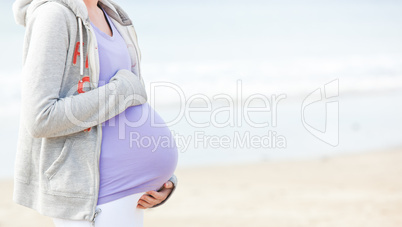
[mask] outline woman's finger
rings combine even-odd
[[[148,191],[147,193],[155,198],[155,199],[162,200],[164,199],[164,197],[163,193],[162,193],[155,191]]]
[[[144,200],[150,204],[155,205],[160,202],[157,200],[159,199],[156,199],[148,195],[144,195],[144,196],[140,198],[143,200]]]
[[[173,188],[173,183],[171,181],[167,181],[164,185],[165,188]]]
[[[140,199],[138,202],[138,204],[146,208],[149,208],[153,206],[153,205],[144,200]]]

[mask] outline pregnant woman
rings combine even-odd
[[[22,108],[15,171],[13,200],[17,203],[35,210],[44,215],[51,217],[56,227],[113,226],[127,227],[143,226],[144,209],[157,206],[165,202],[176,188],[177,180],[174,174],[177,163],[177,148],[170,131],[161,117],[149,106],[140,68],[140,54],[134,29],[131,21],[125,12],[115,3],[103,0],[17,0],[13,7],[17,23],[24,25],[26,29],[23,57],[22,84]]]

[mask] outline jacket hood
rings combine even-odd
[[[16,23],[21,25],[24,26],[26,25],[26,21],[29,16],[29,14],[33,12],[36,8],[45,3],[51,1],[58,2],[68,7],[76,16],[80,18],[84,21],[88,21],[88,13],[85,4],[82,0],[16,0],[13,5],[13,10],[14,16]]]
[[[16,23],[21,25],[25,27],[27,23],[29,17],[37,8],[45,3],[50,2],[56,2],[62,4],[68,8],[76,15],[78,27],[79,35],[79,47],[80,53],[83,53],[84,38],[83,31],[83,25],[87,27],[90,26],[88,13],[87,8],[83,0],[16,0],[13,5],[13,11]],[[118,22],[123,25],[133,25],[127,14],[116,4],[109,0],[99,0],[99,4],[108,14]],[[80,58],[80,75],[83,76],[85,64],[84,63],[84,58]]]
[[[87,9],[85,3],[81,0],[16,0],[13,4],[13,10],[14,16],[16,23],[21,25],[25,27],[27,19],[32,12],[38,7],[43,4],[50,1],[57,2],[61,3],[67,7],[79,18],[83,21],[89,22],[89,18]],[[107,0],[99,0],[100,4],[109,8],[108,11],[113,14],[114,18],[118,21],[123,24],[131,24],[131,21],[129,20],[127,15],[122,9],[112,2]]]

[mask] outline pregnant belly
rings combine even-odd
[[[110,119],[102,124],[102,140],[100,162],[100,193],[99,197],[106,196],[127,190],[134,192],[142,192],[150,190],[158,190],[172,175],[176,167],[178,159],[178,154],[176,144],[171,132],[157,112],[147,103],[142,105],[130,107],[120,114]]]

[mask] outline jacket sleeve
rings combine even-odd
[[[163,204],[168,200],[175,190],[177,186],[177,177],[173,174],[171,178],[168,180],[171,181],[173,184],[173,188],[170,194],[169,194],[165,200],[158,204],[150,208],[154,208]]]
[[[69,38],[70,34],[68,21],[66,13],[60,4],[48,3],[38,8],[31,17],[27,25],[25,41],[27,46],[25,51],[22,74],[21,97],[21,107],[23,120],[29,133],[35,138],[62,136],[78,132],[99,124],[121,113],[128,107],[145,103],[147,99],[145,88],[137,75],[128,70],[120,70],[110,79],[109,83],[84,93],[63,97],[59,96],[61,86],[66,65],[68,49],[70,44]]]

